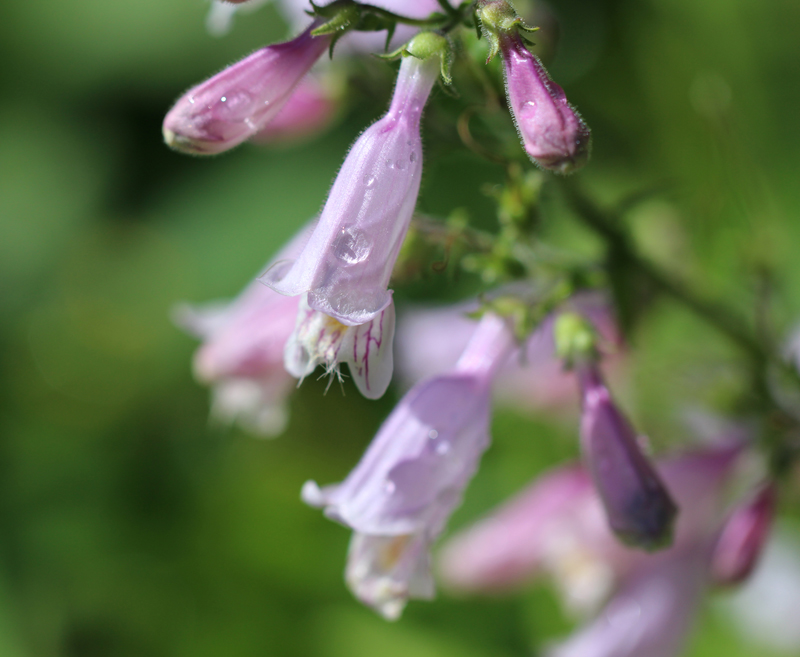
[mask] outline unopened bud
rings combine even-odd
[[[722,586],[734,585],[745,581],[752,572],[762,553],[772,525],[776,502],[776,493],[774,485],[770,482],[759,488],[752,497],[735,509],[727,520],[721,531],[714,548],[711,560],[711,570],[712,582]]]
[[[673,525],[677,514],[677,507],[653,466],[640,449],[634,430],[613,400],[595,365],[590,363],[581,365],[578,371],[582,393],[581,442],[585,461],[606,511],[610,528],[624,543],[648,550],[656,550],[669,545],[672,540]]]
[[[169,146],[180,151],[197,154],[216,154],[227,150],[241,143],[262,129],[280,111],[301,79],[329,46],[331,38],[327,36],[313,37],[310,28],[293,40],[263,48],[190,90],[178,101],[165,118],[163,126],[164,139]]]

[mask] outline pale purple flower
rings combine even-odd
[[[249,431],[261,435],[275,435],[283,431],[287,419],[286,400],[295,383],[294,379],[284,368],[284,347],[294,331],[300,300],[278,294],[253,280],[234,301],[208,304],[199,307],[186,304],[179,306],[174,313],[176,323],[203,341],[194,358],[194,369],[197,379],[212,386],[212,418],[228,423],[236,421]],[[314,224],[309,224],[281,250],[277,257],[291,257],[301,250]]]
[[[393,369],[393,340],[395,325],[394,303],[390,303],[373,319],[358,326],[348,326],[325,314],[309,307],[305,294],[300,299],[295,328],[285,345],[284,360],[286,370],[297,378],[302,379],[311,374],[318,365],[324,366],[328,375],[339,375],[339,363],[346,363],[357,387],[364,396],[370,399],[380,398],[385,392],[391,380]],[[283,297],[291,300],[299,297]]]
[[[391,303],[391,292],[387,289],[391,274],[416,204],[422,169],[422,146],[420,136],[420,119],[424,105],[439,72],[438,56],[423,61],[407,56],[402,63],[393,99],[388,113],[364,132],[351,149],[333,185],[317,226],[308,244],[296,261],[279,262],[260,278],[263,282],[282,294],[293,296],[308,293],[308,306],[351,326],[367,323],[379,315]]]
[[[166,143],[177,150],[198,154],[213,154],[225,151],[241,143],[262,129],[280,110],[287,101],[296,85],[328,47],[331,40],[330,35],[315,37],[311,35],[312,25],[296,38],[284,43],[270,45],[257,51],[190,90],[180,98],[164,119],[163,130]]]
[[[424,381],[407,393],[382,426],[360,462],[343,483],[320,489],[314,482],[307,482],[303,489],[302,498],[311,505],[325,508],[325,515],[354,529],[347,567],[347,582],[358,598],[390,619],[398,618],[408,598],[430,598],[434,591],[429,565],[429,547],[441,532],[454,509],[459,505],[465,488],[477,468],[480,457],[489,444],[490,381],[514,347],[514,338],[505,321],[488,313],[483,318],[470,343],[453,371]]]
[[[741,583],[749,577],[761,556],[772,527],[776,504],[776,491],[773,482],[767,482],[761,486],[748,498],[736,506],[722,529],[714,547],[711,560],[711,573],[714,583],[718,585],[733,585]]]
[[[590,150],[590,130],[575,109],[569,104],[562,88],[553,81],[537,57],[529,51],[517,33],[513,32],[499,34],[500,49],[503,58],[508,104],[524,147],[529,156],[541,167],[563,173],[574,171],[586,163]]]
[[[488,517],[450,540],[440,554],[440,571],[450,586],[469,591],[495,591],[518,587],[545,571],[553,576],[570,610],[595,616],[584,628],[548,653],[552,657],[672,657],[679,651],[699,601],[709,582],[709,554],[723,518],[726,489],[742,463],[743,452],[741,443],[725,443],[659,461],[659,474],[675,493],[682,511],[678,519],[674,547],[651,555],[620,545],[604,520],[604,510],[587,472],[579,466],[566,466],[548,473]],[[598,612],[598,607],[607,600],[607,604]]]
[[[671,542],[673,525],[677,509],[655,469],[642,451],[633,428],[614,402],[594,363],[584,363],[577,366],[582,395],[581,444],[585,462],[605,507],[611,529],[626,543],[648,549],[658,549]]]
[[[606,595],[619,578],[649,562],[653,556],[620,544],[608,527],[602,503],[585,468],[578,465],[567,465],[547,473],[483,520],[450,540],[440,555],[442,573],[451,586],[464,590],[504,590],[519,587],[546,570],[555,575],[571,607],[589,610]],[[663,459],[657,465],[659,474],[675,493],[677,503],[682,510],[677,522],[673,550],[677,551],[716,534],[723,514],[725,485],[735,473],[741,459],[742,449],[740,443],[727,443]]]

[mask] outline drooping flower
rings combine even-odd
[[[653,555],[621,545],[609,529],[602,502],[585,467],[575,464],[560,467],[540,477],[531,485],[484,519],[450,540],[441,553],[441,572],[452,587],[468,591],[501,591],[517,588],[546,571],[554,576],[569,606],[580,611],[592,611],[625,576],[652,561]],[[664,459],[657,464],[658,473],[674,492],[681,511],[676,524],[674,545],[667,552],[678,552],[698,542],[712,540],[722,519],[725,487],[742,460],[742,443],[726,441],[722,444]]]
[[[424,105],[439,72],[438,56],[422,60],[412,57],[404,57],[389,112],[364,132],[351,149],[333,185],[317,226],[308,244],[297,260],[277,263],[259,279],[281,294],[293,296],[307,293],[309,306],[349,326],[364,324],[378,316],[391,303],[391,292],[387,289],[392,270],[416,204],[422,168],[422,148],[420,136],[420,119]]]
[[[183,305],[177,308],[175,314],[176,323],[201,339],[203,343],[194,355],[194,369],[197,379],[212,386],[212,417],[226,423],[237,422],[250,432],[268,436],[282,433],[287,420],[286,400],[296,381],[284,368],[285,345],[293,333],[300,299],[277,294],[257,281],[252,281],[235,300],[227,303],[213,303],[198,307]],[[290,257],[300,251],[313,225],[308,225],[280,251],[278,257]]]
[[[284,43],[274,44],[261,49],[193,88],[181,97],[165,117],[163,125],[164,139],[168,145],[180,151],[197,154],[216,154],[227,150],[241,143],[262,129],[280,110],[287,101],[295,87],[330,44],[330,36],[311,36],[312,25],[296,38]]]
[[[720,585],[733,585],[741,583],[749,577],[761,556],[771,529],[776,505],[776,492],[773,482],[767,482],[758,488],[753,494],[734,509],[721,531],[713,550],[711,560],[711,573],[714,583]]]
[[[542,571],[552,574],[571,610],[594,615],[588,624],[547,653],[549,657],[675,657],[681,648],[700,600],[710,584],[709,556],[724,514],[725,489],[742,461],[743,451],[740,443],[725,443],[658,462],[659,474],[676,494],[677,502],[684,511],[678,518],[675,544],[669,549],[652,555],[622,546],[609,530],[599,498],[586,471],[579,466],[567,466],[547,474],[487,518],[450,540],[440,555],[441,573],[451,586],[470,591],[501,590],[520,586]]]
[[[293,376],[302,379],[311,374],[317,366],[322,365],[329,374],[338,374],[339,363],[346,363],[357,387],[364,396],[370,399],[381,398],[391,381],[393,370],[393,340],[395,325],[394,303],[390,303],[377,317],[361,325],[348,326],[325,314],[309,307],[305,294],[300,299],[295,328],[285,345],[284,360],[286,370]],[[294,299],[299,297],[284,297]]]
[[[303,499],[311,505],[325,508],[325,515],[354,529],[348,560],[347,581],[354,594],[362,601],[390,619],[398,618],[408,598],[430,598],[434,591],[429,565],[429,547],[441,532],[454,509],[459,505],[465,488],[477,468],[480,457],[489,444],[490,381],[514,347],[514,338],[505,321],[488,313],[483,318],[470,343],[453,371],[420,383],[407,393],[382,426],[360,462],[342,484],[321,488],[309,481],[303,488]]]
[[[613,401],[596,365],[590,361],[577,365],[582,394],[581,445],[585,461],[607,513],[609,525],[616,535],[626,543],[650,550],[659,549],[670,542],[677,509],[656,471],[641,449],[635,432],[627,419]]]

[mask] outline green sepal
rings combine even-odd
[[[598,357],[597,345],[598,341],[598,335],[593,325],[579,313],[570,311],[559,314],[554,325],[553,332],[557,356],[563,360],[569,370],[578,362],[596,361]]]

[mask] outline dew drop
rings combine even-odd
[[[356,264],[363,261],[368,257],[370,250],[370,244],[368,240],[360,230],[350,227],[341,228],[340,234],[335,243],[333,248],[335,257],[343,262],[347,264]]]
[[[435,440],[438,436],[439,435],[437,430],[433,429],[432,429],[428,432],[428,436],[431,440]]]
[[[411,162],[415,162],[417,159],[417,153],[414,151],[412,151],[409,157],[409,159]]]
[[[436,444],[435,450],[439,455],[443,455],[447,454],[450,450],[450,444],[445,441],[441,441]]]
[[[395,162],[395,166],[398,170],[402,170],[406,169],[407,164],[405,160],[399,159]]]
[[[364,176],[363,181],[364,185],[368,188],[370,188],[374,185],[376,181],[376,177],[372,175],[368,174]]]

